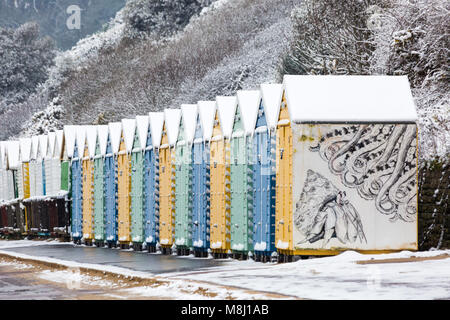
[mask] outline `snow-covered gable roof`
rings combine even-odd
[[[220,124],[223,134],[226,139],[231,137],[234,120],[237,104],[237,100],[236,96],[217,96],[216,99],[219,116]]]
[[[132,150],[133,146],[134,136],[136,129],[136,119],[122,119],[122,122],[123,134],[126,150],[129,154]]]
[[[20,141],[20,160],[23,162],[29,162],[31,158],[31,150],[32,142],[31,138],[21,138]]]
[[[146,147],[148,133],[149,121],[149,116],[136,116],[137,133],[139,137],[140,147],[141,149],[145,149]]]
[[[109,134],[111,144],[112,152],[115,154],[117,154],[119,150],[122,131],[122,122],[114,122],[108,124]]]
[[[150,112],[149,115],[149,119],[152,138],[152,142],[153,146],[157,148],[160,146],[161,142],[162,132],[164,121],[164,113],[162,112]]]
[[[184,125],[185,138],[188,143],[192,143],[194,139],[195,132],[196,126],[196,122],[198,114],[198,106],[195,104],[183,104],[181,107],[183,125]]]
[[[253,134],[255,129],[259,106],[261,101],[261,94],[259,90],[242,90],[237,92],[238,106],[243,122],[245,133],[247,135]]]
[[[48,144],[46,157],[48,158],[52,158],[54,149],[55,148],[56,138],[56,133],[54,132],[49,132],[48,135]]]
[[[176,142],[178,137],[178,133],[180,126],[181,110],[179,109],[165,109],[164,112],[164,120],[167,132],[170,147],[171,146],[173,146]]]
[[[20,166],[20,141],[8,141],[7,144],[6,148],[8,160],[9,169],[18,169]]]
[[[31,137],[32,141],[32,145],[31,158],[33,160],[37,158],[37,154],[39,145],[39,137],[37,136],[33,136]]]
[[[198,104],[199,111],[201,124],[202,126],[203,134],[203,138],[206,140],[210,140],[212,135],[214,123],[214,119],[216,108],[216,101],[199,101]]]
[[[67,154],[68,157],[71,158],[73,157],[75,144],[77,133],[77,126],[71,125],[68,125],[64,126],[64,133],[65,147]]]
[[[280,107],[282,101],[283,85],[281,84],[261,84],[260,89],[261,87],[261,93],[264,110],[266,118],[268,125],[270,129],[276,128],[278,120]]]
[[[98,125],[97,128],[97,137],[99,145],[100,153],[103,156],[107,155],[106,154],[107,145],[108,133],[108,129],[109,129],[108,125]]]
[[[89,157],[92,158],[95,156],[96,143],[97,139],[97,126],[93,125],[89,126],[86,126],[86,138],[88,149]]]
[[[407,76],[332,76],[286,75],[284,79],[283,86],[291,120],[295,122],[327,122],[331,123],[344,122],[416,122],[417,116],[414,103]]]
[[[40,135],[39,138],[38,154],[37,156],[41,159],[45,158],[47,154],[48,142],[48,135]]]
[[[86,140],[86,126],[78,126],[76,129],[76,142],[78,149],[78,157],[81,158],[83,157],[84,153],[85,146]]]
[[[55,145],[53,153],[53,158],[58,159],[60,159],[62,155],[62,151],[64,138],[64,131],[62,130],[57,130],[56,133],[56,138]]]
[[[6,169],[7,165],[6,147],[7,142],[5,141],[0,141],[0,169]]]

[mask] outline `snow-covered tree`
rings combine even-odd
[[[428,159],[437,156],[442,158],[449,157],[450,153],[450,46],[450,3],[445,0],[398,0],[383,8],[374,8],[371,18],[375,49],[370,59],[371,73],[380,74],[407,75],[411,84],[416,102],[419,116],[420,149],[422,157]]]
[[[4,105],[7,105],[24,101],[35,89],[37,85],[43,82],[47,79],[48,68],[52,65],[55,54],[54,42],[48,37],[41,38],[39,35],[39,26],[35,23],[27,23],[16,29],[8,29],[0,28],[0,99]]]
[[[205,7],[216,0],[129,0],[125,8],[124,13],[126,17],[128,36],[132,37],[137,37],[151,33],[160,37],[164,37],[169,36],[185,27],[189,22],[192,16],[199,13]]]
[[[367,8],[374,4],[383,2],[380,0],[365,0],[361,1],[347,0],[305,0],[290,13],[293,24],[293,36],[290,49],[283,60],[280,69],[281,75],[286,74],[368,74],[370,69],[369,58],[373,50],[372,35],[367,26],[368,13]]]
[[[446,0],[364,0],[360,1],[344,0],[305,0],[292,12],[293,36],[290,49],[283,59],[280,68],[280,77],[285,74],[370,74],[407,75],[410,81],[419,117],[420,158],[430,159],[435,156],[446,157],[450,154],[450,104],[449,57],[450,3]]]

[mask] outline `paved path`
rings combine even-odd
[[[27,270],[20,269],[10,266],[0,266],[0,300],[50,300],[83,299],[92,299],[105,297],[105,290],[88,288],[81,288],[78,290],[72,290],[63,285],[42,280],[35,276],[40,272],[35,269]]]
[[[137,252],[125,250],[92,247],[78,246],[71,244],[63,245],[59,244],[57,245],[51,245],[3,249],[3,251],[8,251],[40,257],[48,257],[63,260],[74,261],[80,263],[84,263],[106,265],[110,265],[130,269],[135,271],[148,272],[156,275],[165,273],[193,271],[201,269],[225,265],[230,262],[226,260],[217,260],[206,258],[180,257],[172,255],[152,254],[144,252]]]

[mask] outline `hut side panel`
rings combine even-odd
[[[291,209],[292,213],[293,241],[296,250],[339,250],[352,249],[373,251],[388,250],[417,250],[417,129],[415,124],[293,124],[292,128],[293,136],[293,184]]]

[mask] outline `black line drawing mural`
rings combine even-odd
[[[354,243],[356,240],[367,243],[360,216],[354,207],[346,198],[346,193],[337,189],[330,181],[318,173],[312,170],[308,170],[304,186],[298,202],[296,204],[296,210],[294,216],[294,223],[297,228],[305,237],[296,244],[298,245],[309,242],[314,243],[323,239],[322,247],[326,246],[332,238],[336,238],[344,244]]]
[[[376,210],[389,217],[392,222],[399,220],[407,222],[412,222],[416,220],[416,199],[417,195],[416,182],[416,126],[412,124],[368,124],[366,125],[343,125],[333,127],[330,131],[325,133],[317,145],[310,147],[310,151],[319,152],[322,159],[328,162],[329,169],[333,174],[338,175],[345,186],[357,189],[358,193],[362,198],[375,201]]]

